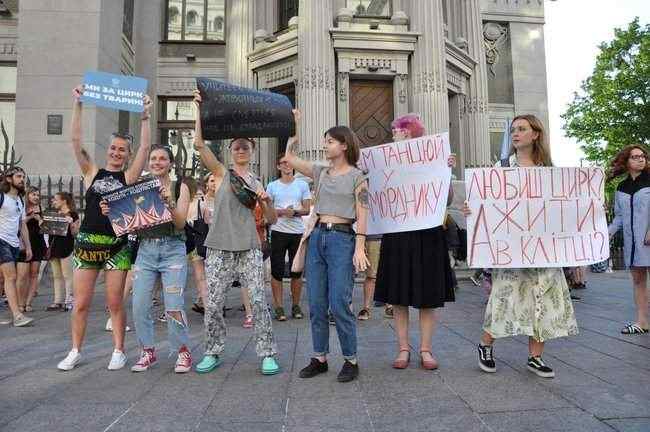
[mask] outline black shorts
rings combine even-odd
[[[292,234],[275,231],[271,231],[271,273],[273,278],[280,281],[284,279],[286,272],[286,268],[285,257],[288,250],[289,255],[289,265],[292,263],[298,249],[302,235],[300,234]],[[295,279],[300,278],[303,274],[290,272],[290,278]]]

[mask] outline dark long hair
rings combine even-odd
[[[61,200],[65,201],[67,206],[68,206],[69,211],[75,211],[76,209],[74,199],[71,193],[62,191],[63,192],[58,192],[54,195],[57,195]]]
[[[360,149],[358,137],[351,129],[345,126],[334,126],[326,131],[324,135],[326,137],[327,135],[346,145],[345,157],[349,165],[356,166],[360,156]]]
[[[11,185],[9,183],[8,179],[18,172],[22,172],[25,176],[25,171],[19,167],[15,166],[10,168],[2,174],[2,181],[0,184],[0,192],[4,193],[8,193],[11,189]],[[22,190],[24,191],[19,191],[18,195],[22,197],[26,191]]]
[[[625,147],[618,152],[611,162],[607,175],[607,181],[611,180],[627,172],[628,170],[627,164],[632,150],[637,149],[644,153],[646,160],[646,165],[644,169],[646,173],[650,174],[650,162],[648,159],[648,150],[641,145],[633,144]]]

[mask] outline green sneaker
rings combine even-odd
[[[277,374],[280,370],[280,368],[277,362],[274,357],[268,356],[263,359],[262,364],[262,374],[267,375],[272,375]]]
[[[196,373],[208,373],[212,371],[218,367],[223,362],[218,356],[214,355],[205,355],[201,361],[196,367]]]
[[[274,311],[275,319],[279,321],[286,321],[287,319],[285,312],[283,307],[276,307]]]

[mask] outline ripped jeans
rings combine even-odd
[[[133,275],[133,313],[137,337],[143,348],[154,348],[154,327],[152,313],[152,299],[156,279],[160,273],[162,283],[162,289],[167,320],[167,329],[171,352],[178,351],[182,345],[189,346],[188,323],[184,308],[184,292],[187,275],[187,260],[184,240],[174,237],[167,237],[158,239],[141,239],[135,264],[132,269]],[[169,312],[179,312],[182,318],[182,322],[171,316]]]

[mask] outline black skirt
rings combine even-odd
[[[455,301],[453,275],[451,268],[445,232],[442,226],[430,229],[397,233],[385,234],[382,240],[374,300],[392,305],[409,306],[417,308],[434,308],[443,307],[445,302]]]

